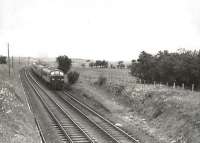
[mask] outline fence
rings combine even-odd
[[[80,80],[81,78],[83,79],[89,83],[93,83],[98,80],[99,77],[102,76],[106,78],[107,80],[107,85],[120,85],[131,88],[136,88],[137,86],[138,90],[140,90],[144,91],[152,89],[159,89],[163,88],[174,89],[185,90],[185,85],[183,82],[181,86],[177,86],[175,81],[173,84],[174,85],[169,85],[167,81],[164,85],[164,83],[154,81],[153,84],[149,84],[144,80],[138,80],[131,75],[130,74],[129,69],[111,69],[89,68],[80,68],[76,70],[80,72]],[[187,90],[191,90],[193,93],[195,86],[193,83]]]

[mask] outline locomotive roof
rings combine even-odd
[[[53,67],[45,67],[43,68],[51,71],[62,71],[58,69]]]
[[[52,72],[58,71],[64,73],[62,71],[56,68],[52,67],[44,67],[42,70],[45,72],[51,73]]]
[[[62,71],[54,67],[45,66],[37,63],[34,63],[34,65],[40,68],[43,68],[41,69],[45,72],[51,73],[50,72],[58,71],[64,73]]]

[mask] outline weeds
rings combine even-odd
[[[97,84],[100,86],[102,86],[106,84],[107,80],[107,78],[103,76],[99,76],[98,81],[97,79]]]

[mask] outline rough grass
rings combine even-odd
[[[182,143],[199,143],[200,139],[200,92],[192,92],[189,90],[175,89],[162,85],[146,85],[136,84],[135,79],[129,76],[127,70],[105,69],[101,69],[79,68],[78,70],[80,73],[81,78],[81,82],[86,81],[91,84],[95,83],[99,76],[103,76],[107,77],[107,83],[104,87],[105,90],[112,93],[112,96],[117,100],[119,104],[126,107],[130,107],[129,113],[124,117],[129,121],[139,122],[138,123],[149,135],[153,136],[157,136],[161,142]],[[123,90],[120,94],[116,94],[117,91],[120,90],[120,86],[124,86]],[[141,116],[142,120],[138,119],[139,116]],[[140,115],[136,118],[135,114]]]
[[[94,82],[97,81],[100,76],[102,76],[106,78],[107,79],[107,83],[119,84],[123,85],[132,84],[136,82],[136,81],[134,77],[130,76],[129,71],[128,69],[107,69],[91,68],[86,68],[88,67],[82,68],[76,67],[72,67],[72,69],[78,71],[80,74],[80,80],[85,80],[90,82]]]
[[[26,142],[32,143],[39,142],[38,137],[35,133],[36,129],[33,125],[33,120],[31,123],[28,117],[32,116],[31,114],[27,112],[26,108],[22,102],[15,96],[16,94],[12,88],[7,84],[1,82],[0,85],[0,138],[1,138],[0,142],[5,143],[28,143]]]
[[[165,134],[173,142],[199,143],[200,137],[200,92],[192,92],[188,90],[173,89],[166,87],[152,88],[151,84],[145,91],[136,87],[131,90],[126,94],[124,94],[119,97],[117,97],[119,102],[124,105],[132,108],[129,112],[136,113],[143,116],[146,120],[148,122],[156,129],[156,131],[149,129],[149,134],[153,135],[159,132]]]
[[[0,65],[0,143],[38,143],[40,142],[40,138],[36,127],[34,123],[33,116],[28,109],[27,105],[25,101],[25,96],[19,80],[18,71],[20,67],[19,64],[13,71],[11,68],[11,77],[8,76],[8,70],[7,65]]]

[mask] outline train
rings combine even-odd
[[[47,66],[34,62],[31,67],[32,71],[41,79],[52,89],[58,90],[62,90],[64,86],[64,73],[60,70],[56,68]]]

